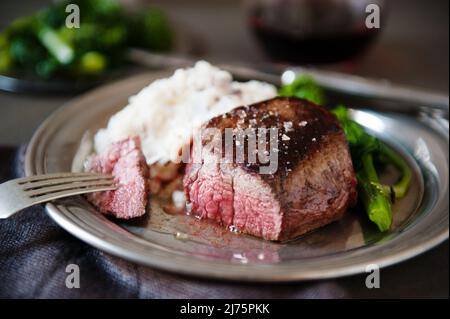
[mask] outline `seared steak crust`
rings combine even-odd
[[[192,205],[193,212],[202,218],[212,219],[226,226],[234,226],[243,232],[270,240],[283,240],[290,239],[341,218],[348,208],[356,203],[356,182],[348,147],[343,131],[334,115],[322,107],[301,99],[293,98],[275,98],[263,102],[237,108],[223,116],[219,116],[206,123],[202,128],[219,128],[223,134],[226,128],[249,128],[262,127],[278,129],[278,169],[272,174],[259,174],[260,163],[249,162],[247,153],[244,163],[211,161],[218,155],[204,150],[201,154],[201,162],[187,165],[184,183],[187,199]],[[192,157],[198,156],[194,144]],[[211,141],[203,138],[202,145]]]

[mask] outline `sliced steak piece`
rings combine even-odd
[[[334,115],[322,107],[301,99],[293,98],[276,98],[244,107],[239,107],[224,115],[212,119],[202,127],[203,132],[208,128],[220,128],[219,140],[224,145],[225,128],[244,129],[251,127],[277,127],[278,150],[278,169],[272,174],[260,174],[260,167],[268,165],[258,162],[250,161],[247,152],[244,163],[237,161],[235,156],[229,163],[223,161],[223,153],[214,152],[204,146],[211,142],[211,138],[202,135],[201,139],[194,139],[192,147],[191,161],[186,167],[184,182],[186,198],[192,209],[192,213],[202,218],[208,218],[228,227],[233,226],[243,232],[269,240],[284,240],[293,238],[341,218],[349,207],[355,204],[357,195],[356,188],[357,184],[346,139],[343,131]],[[201,143],[203,147],[199,148],[197,143]]]
[[[89,157],[85,164],[85,169],[90,172],[111,174],[115,177],[118,187],[116,190],[110,191],[98,192],[86,195],[89,201],[95,205],[102,213],[111,214],[118,218],[127,219],[141,216],[145,214],[148,195],[147,189],[148,169],[144,156],[141,150],[140,141],[138,137],[129,138],[113,143],[105,153]]]

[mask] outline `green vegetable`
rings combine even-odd
[[[350,118],[347,108],[341,105],[334,108],[332,111],[335,114],[341,125],[348,141],[359,187],[359,196],[364,206],[370,220],[376,224],[379,230],[383,232],[390,229],[392,222],[392,214],[391,201],[397,198],[401,198],[405,196],[408,190],[411,180],[412,174],[410,169],[403,159],[399,156],[391,149],[380,141],[375,137],[369,134],[357,123]],[[309,77],[302,76],[296,79],[292,84],[283,86],[279,90],[279,94],[283,96],[294,96],[307,99],[318,104],[322,104],[325,100],[325,96],[322,89]],[[384,185],[380,183],[375,163],[386,164],[392,164],[400,171],[401,177],[397,183],[393,185]]]
[[[370,220],[376,224],[381,232],[389,230],[392,222],[392,213],[391,204],[388,197],[384,191],[382,186],[379,181],[373,162],[372,154],[368,153],[361,156],[361,169],[356,173],[360,190],[359,195],[363,203]]]
[[[0,72],[3,73],[7,73],[10,69],[13,63],[11,56],[8,49],[4,49],[0,48]]]
[[[339,106],[333,110],[343,128],[350,146],[353,161],[360,188],[360,195],[370,219],[377,224],[380,231],[385,231],[389,229],[392,222],[392,213],[390,201],[396,198],[401,198],[405,196],[410,184],[412,175],[411,171],[406,162],[391,149],[376,138],[366,133],[360,125],[350,119],[347,109],[343,106]],[[392,164],[400,171],[402,176],[398,182],[391,186],[382,185],[379,181],[374,165],[374,159],[381,163]]]
[[[366,133],[362,127],[357,123],[349,118],[347,109],[342,105],[333,109],[332,111],[337,117],[343,128],[350,146],[352,156],[355,160],[354,162],[365,153],[373,153],[377,161],[381,163],[394,165],[401,172],[401,177],[398,182],[391,186],[383,185],[382,187],[388,197],[400,199],[404,197],[408,191],[412,176],[412,172],[406,162],[396,153],[390,148],[376,138]]]
[[[15,64],[23,68],[34,69],[34,66],[40,61],[44,59],[48,56],[45,49],[36,38],[33,38],[28,35],[20,35],[16,36],[10,41],[9,52]]]
[[[100,44],[105,48],[110,48],[119,47],[125,43],[127,35],[127,29],[123,26],[119,25],[108,29],[103,31],[103,36],[102,36]]]
[[[53,2],[50,6],[30,16],[17,19],[0,33],[0,73],[32,73],[42,78],[59,77],[71,78],[84,77],[97,77],[110,70],[124,65],[127,50],[130,46],[134,46],[157,51],[165,51],[171,48],[173,35],[167,18],[160,10],[151,8],[142,10],[136,14],[127,13],[118,0],[64,0]],[[80,10],[80,28],[68,28],[65,23],[68,14],[65,10],[68,3],[78,5]]]
[[[73,60],[75,55],[74,50],[71,46],[62,39],[58,33],[51,29],[47,27],[42,27],[38,32],[38,37],[41,41],[41,42],[47,49],[56,59],[60,64],[65,65],[71,63]]]
[[[54,57],[50,56],[48,58],[38,62],[36,65],[35,70],[36,74],[42,77],[43,78],[49,78],[54,75],[57,71],[59,67],[59,63]]]
[[[303,75],[296,78],[292,83],[287,85],[283,85],[278,91],[279,96],[285,96],[287,97],[294,96],[299,98],[303,98],[317,104],[322,105],[325,103],[325,97],[323,91],[315,82],[310,76]]]
[[[0,72],[3,73],[7,73],[10,69],[13,63],[10,51],[8,40],[6,33],[2,34],[0,34]]]
[[[394,194],[397,199],[403,198],[406,194],[409,188],[412,178],[412,174],[411,170],[405,161],[397,154],[390,148],[383,145],[379,159],[381,162],[393,164],[401,173],[401,177],[397,183],[392,186],[392,190]]]
[[[363,128],[349,117],[347,109],[343,106],[339,106],[331,111],[335,114],[342,126],[349,144],[355,169],[359,187],[359,195],[363,203],[370,220],[374,222],[378,227],[380,231],[385,231],[389,229],[392,222],[392,212],[390,200],[390,195],[379,181],[377,173],[374,166],[373,157],[380,153],[384,147],[378,139],[366,133]]]
[[[87,74],[98,74],[104,71],[107,65],[107,61],[105,56],[103,54],[96,52],[88,52],[81,57],[80,63],[80,67],[79,71],[82,73]]]
[[[137,15],[130,20],[130,34],[131,36],[130,45],[139,47],[148,48],[157,51],[168,51],[172,46],[172,33],[173,33],[168,20],[164,13],[160,10],[151,8],[147,10],[147,11]]]

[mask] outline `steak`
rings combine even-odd
[[[141,150],[140,141],[138,137],[124,139],[114,143],[102,154],[89,157],[85,164],[86,171],[109,174],[113,175],[118,186],[116,190],[92,193],[86,195],[87,199],[99,209],[102,213],[111,214],[118,218],[127,219],[141,216],[145,214],[148,195],[147,185],[148,173],[148,168],[143,154]]]
[[[199,139],[194,139],[191,149],[191,159],[186,168],[183,184],[187,201],[192,213],[198,217],[212,220],[227,227],[232,227],[242,232],[269,240],[279,241],[293,238],[340,219],[350,207],[356,203],[357,193],[357,183],[353,168],[348,145],[343,131],[336,117],[324,108],[302,99],[280,97],[247,106],[239,107],[224,115],[213,118],[202,126],[202,132],[209,128],[217,128],[220,132],[219,142],[223,149],[218,153],[207,147],[214,138],[201,134]],[[269,174],[262,174],[261,169],[264,165],[261,161],[250,161],[249,151],[245,151],[244,161],[238,161],[234,154],[231,161],[222,160],[227,155],[224,150],[225,129],[244,129],[254,127],[276,128],[278,146],[271,151],[277,152],[277,170]],[[238,147],[237,139],[233,138],[234,148]],[[269,148],[269,140],[267,139],[264,150]]]

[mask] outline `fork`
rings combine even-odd
[[[89,173],[56,173],[50,174],[38,175],[10,180],[0,185],[0,219],[6,218],[23,209],[33,205],[50,201],[60,198],[100,191],[113,190],[117,188],[114,182],[114,177],[110,175]]]

